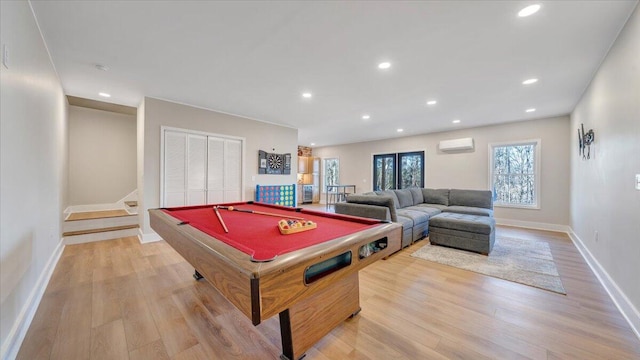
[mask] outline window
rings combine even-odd
[[[424,150],[419,152],[399,153],[398,156],[399,161],[398,178],[399,188],[402,189],[412,187],[423,187],[424,171]]]
[[[373,160],[373,191],[381,190],[398,189],[413,187],[424,187],[424,151],[417,151],[415,152],[395,153],[374,155]]]
[[[324,160],[324,172],[323,170],[324,178],[324,187],[334,185],[339,185],[339,158],[328,158]]]
[[[490,180],[494,201],[494,205],[499,206],[531,208],[539,208],[539,188],[540,140],[530,140],[526,141],[494,144],[489,145],[490,155]]]
[[[381,155],[374,155],[374,162],[373,166],[374,172],[373,176],[374,180],[373,182],[375,191],[382,190],[396,189],[396,180],[395,176],[396,168],[396,154],[383,154]]]

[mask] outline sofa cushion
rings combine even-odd
[[[354,203],[372,205],[383,206],[389,208],[389,215],[392,221],[397,221],[396,207],[394,202],[394,198],[388,196],[368,195],[351,195],[346,198],[347,203]]]
[[[469,232],[479,234],[491,234],[495,227],[495,219],[487,216],[479,216],[444,212],[429,219],[429,228],[441,228]]]
[[[454,213],[474,215],[483,216],[489,216],[489,217],[493,216],[493,210],[479,207],[459,206],[449,206],[442,210],[444,212],[449,212]]]
[[[401,224],[403,228],[401,246],[403,248],[411,244],[413,240],[413,230],[414,226],[413,224],[413,220],[407,217],[402,216],[398,216],[396,222]]]
[[[418,211],[426,214],[430,217],[434,216],[442,212],[441,209],[430,207],[418,205],[414,206],[412,206],[402,210],[409,210]]]
[[[449,205],[449,189],[433,189],[423,188],[422,190],[424,201],[424,203],[435,204],[439,204],[447,206]]]
[[[398,199],[395,192],[392,190],[386,190],[382,191],[376,191],[375,193],[379,195],[377,196],[384,196],[391,197],[393,200],[396,208],[400,208],[399,200]]]
[[[399,202],[400,208],[405,208],[413,205],[413,197],[409,189],[402,189],[398,190],[394,190]]]
[[[398,217],[403,217],[410,218],[413,222],[414,227],[416,225],[425,223],[429,221],[429,216],[427,213],[419,211],[414,210],[402,209],[398,209],[397,212]]]
[[[412,196],[413,200],[413,205],[417,205],[423,203],[424,201],[424,197],[422,191],[422,189],[415,187],[413,187],[408,189],[410,192]]]
[[[492,192],[488,190],[467,190],[451,189],[449,196],[449,206],[458,206],[477,207],[491,209],[493,208],[492,197]]]
[[[412,228],[414,224],[413,219],[403,216],[398,216],[397,218],[397,222],[401,224],[403,224],[402,225],[404,229],[408,229]]]
[[[441,204],[423,203],[421,204],[415,205],[413,206],[419,207],[423,207],[434,208],[442,211],[443,210],[447,208],[447,206]]]

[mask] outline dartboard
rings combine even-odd
[[[277,169],[281,169],[282,165],[283,162],[281,157],[277,154],[269,154],[268,159],[268,164],[270,168],[275,170]]]

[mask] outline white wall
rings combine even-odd
[[[138,159],[139,163],[138,182],[139,208],[143,210],[139,212],[142,235],[144,237],[153,233],[149,226],[147,209],[160,207],[160,144],[161,126],[167,126],[245,138],[244,194],[245,200],[254,200],[255,185],[286,184],[296,184],[296,169],[294,165],[290,175],[258,175],[258,150],[280,153],[292,153],[292,165],[297,164],[297,129],[279,126],[213,111],[151,98],[145,98],[144,103],[138,110]],[[139,147],[142,139],[143,146]]]
[[[628,305],[627,316],[635,321],[636,332],[640,336],[640,242],[640,190],[634,190],[635,174],[640,174],[640,9],[636,8],[603,62],[591,83],[571,115],[571,133],[569,137],[572,143],[571,162],[571,227],[579,240],[595,260],[595,268],[605,272],[603,279],[610,277],[612,292],[618,288],[621,292],[618,302],[624,309],[624,302]],[[592,159],[584,160],[577,155],[576,129],[582,125],[595,131],[595,145],[592,149]]]
[[[75,106],[69,106],[69,205],[76,205],[115,203],[136,189],[137,168],[136,161],[136,116]]]
[[[1,27],[1,44],[9,46],[9,69],[1,65],[0,114],[0,280],[1,287],[0,326],[1,359],[14,354],[34,313],[51,271],[62,249],[61,232],[62,213],[66,205],[67,171],[67,102],[29,5],[27,1],[0,1]]]
[[[548,228],[563,228],[569,224],[569,153],[570,145],[567,140],[569,133],[569,117],[558,117],[512,123],[415,136],[313,149],[313,155],[324,158],[335,157],[340,158],[340,183],[345,184],[356,184],[358,192],[372,191],[371,181],[373,176],[372,161],[372,154],[425,150],[425,185],[430,188],[489,189],[488,143],[534,139],[541,139],[541,186],[540,209],[531,209],[495,208],[495,217],[499,219],[507,219],[516,224],[524,224]],[[474,138],[475,150],[471,152],[453,153],[442,153],[436,148],[441,140],[456,139],[466,137]]]

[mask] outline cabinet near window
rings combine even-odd
[[[313,158],[309,157],[299,156],[298,159],[298,173],[306,174],[310,174],[313,166],[312,161]]]
[[[316,157],[310,157],[298,156],[298,174],[303,174],[298,177],[298,184],[300,185],[298,189],[298,203],[307,203],[312,202],[317,204],[320,200],[320,193],[319,189],[320,183],[320,158]],[[311,200],[303,198],[304,189],[302,185],[308,185],[307,192],[311,189]]]

